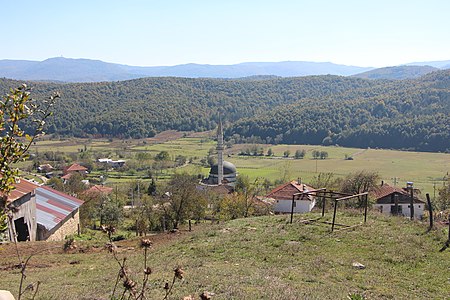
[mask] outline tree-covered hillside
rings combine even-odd
[[[60,84],[31,82],[35,97],[42,98],[57,90],[61,92],[61,98],[49,123],[48,132],[76,136],[106,136],[143,138],[167,129],[203,131],[215,128],[219,110],[228,124],[227,135],[236,139],[246,139],[252,136],[262,141],[317,144],[339,144],[348,146],[371,147],[407,148],[426,151],[444,151],[449,149],[450,131],[450,70],[433,72],[417,80],[390,81],[386,80],[369,80],[336,76],[316,76],[292,78],[266,78],[262,80],[238,80],[171,78],[149,78],[118,82]],[[17,86],[20,82],[0,78],[0,88],[3,94],[11,87]]]
[[[396,66],[394,67],[387,67],[375,69],[354,75],[351,75],[354,77],[370,79],[392,79],[399,80],[413,78],[417,78],[435,71],[440,70],[434,67],[428,66]]]

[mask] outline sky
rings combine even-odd
[[[255,0],[85,0],[64,1],[36,0],[20,1],[0,0],[1,30],[0,59],[41,60],[54,57],[98,59],[103,61],[138,66],[164,66],[190,63],[211,64],[233,64],[247,62],[312,61],[371,67],[393,66],[411,62],[445,60],[450,60],[450,0],[279,0],[275,1]]]

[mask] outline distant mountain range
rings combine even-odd
[[[258,76],[262,78],[267,76],[292,77],[315,75],[336,75],[347,76],[364,73],[375,68],[342,65],[326,62],[287,61],[283,62],[251,62],[229,65],[185,64],[173,66],[140,67],[109,63],[97,60],[83,59],[75,59],[58,57],[40,61],[12,60],[0,60],[0,77],[21,80],[46,81],[81,82],[120,81],[148,77],[177,77],[200,78],[241,78]],[[393,68],[388,72],[382,72],[377,75],[362,75],[358,77],[371,78],[399,79],[416,77],[417,72],[403,71],[395,72]],[[409,63],[413,66],[426,65],[441,69],[450,68],[450,61]],[[390,78],[395,73],[395,78]]]
[[[375,69],[354,75],[352,76],[354,77],[370,79],[391,79],[398,80],[416,78],[441,69],[434,67],[430,66],[408,65],[405,66],[388,67]]]

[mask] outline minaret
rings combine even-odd
[[[217,132],[217,138],[218,144],[217,142],[218,162],[218,185],[221,185],[223,180],[223,152],[224,148],[223,141],[223,131],[221,119],[219,114],[219,122]]]

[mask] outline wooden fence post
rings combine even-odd
[[[367,218],[368,202],[368,196],[367,194],[363,197],[365,197],[365,203],[364,218],[364,223],[366,223]]]
[[[414,197],[413,193],[414,195],[414,189],[412,185],[410,188],[410,219],[413,220],[414,220]]]
[[[190,233],[192,229],[191,228],[191,219],[189,219],[189,231]]]
[[[337,206],[338,201],[335,198],[334,203],[334,210],[332,224],[332,231],[331,229],[332,233],[334,231],[335,221],[336,216]]]
[[[326,202],[326,198],[327,197],[323,196],[322,205],[322,217],[324,217],[325,211]]]
[[[429,229],[430,231],[433,227],[433,213],[432,206],[430,198],[430,195],[427,193],[426,195],[428,208],[429,212]]]
[[[293,217],[294,207],[295,199],[295,195],[293,195],[292,198],[291,211],[290,220],[290,224],[294,223],[293,222]]]

